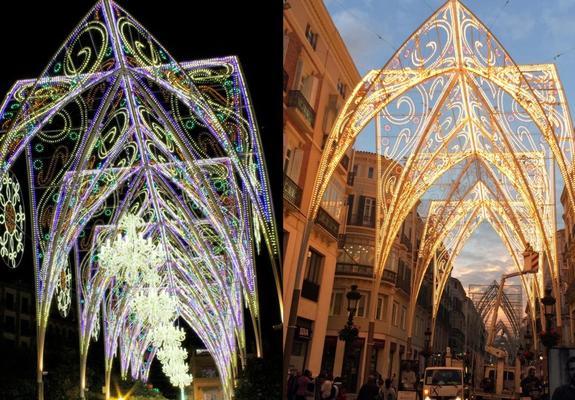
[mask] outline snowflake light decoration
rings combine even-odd
[[[19,264],[24,250],[25,216],[20,186],[15,176],[11,173],[4,173],[0,180],[0,256],[6,265],[12,268],[16,268]]]
[[[159,279],[160,277],[156,270],[165,260],[165,255],[161,246],[152,242],[151,238],[144,239],[144,234],[142,230],[144,226],[144,222],[142,218],[132,214],[128,214],[120,221],[120,227],[124,232],[124,234],[118,233],[116,238],[111,242],[109,238],[100,248],[98,258],[100,266],[108,277],[114,277],[126,283],[130,286],[134,286],[138,284],[142,284],[155,287],[160,283]]]

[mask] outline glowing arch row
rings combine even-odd
[[[406,215],[420,197],[434,181],[471,154],[477,155],[493,150],[510,155],[499,160],[505,164],[506,174],[514,181],[516,189],[534,217],[549,262],[554,291],[558,290],[554,245],[546,234],[545,218],[537,208],[537,199],[530,188],[530,174],[519,164],[518,153],[540,150],[537,146],[543,144],[555,158],[565,179],[569,198],[573,202],[573,186],[570,175],[573,158],[573,139],[570,115],[554,65],[517,66],[485,26],[457,0],[450,0],[428,19],[404,44],[381,70],[371,72],[358,84],[342,110],[328,138],[315,182],[309,215],[314,219],[333,172],[346,151],[366,124],[380,112],[385,113],[391,127],[406,124],[409,119],[414,128],[405,128],[394,136],[392,132],[384,136],[382,155],[396,162],[407,155],[406,165],[397,170],[384,172],[382,215],[383,224],[377,249],[376,281],[381,276],[392,241]],[[454,145],[449,142],[463,131],[472,139],[468,149],[451,154]],[[459,101],[462,118],[448,121],[441,108]],[[389,108],[402,109],[408,108],[408,118],[393,117]],[[421,108],[414,112],[415,102],[409,100],[409,93],[419,96]],[[524,131],[541,133],[540,143],[530,134],[521,136]],[[449,128],[446,136],[436,134],[445,126]],[[428,149],[432,132],[437,138]],[[506,118],[508,112],[514,119]]]
[[[411,296],[417,298],[428,265],[434,265],[433,307],[432,320],[436,317],[440,300],[455,259],[468,238],[483,220],[488,220],[497,232],[508,249],[518,270],[522,269],[522,252],[527,243],[534,243],[537,248],[541,247],[541,241],[534,232],[529,232],[530,216],[523,203],[512,200],[504,186],[496,177],[488,164],[483,161],[482,167],[490,178],[487,182],[492,182],[493,189],[482,181],[478,181],[471,186],[458,198],[454,198],[456,188],[451,189],[449,197],[446,201],[435,201],[431,203],[423,233],[421,246],[418,251],[418,260],[413,274],[414,280]],[[541,193],[536,193],[545,200],[544,204],[548,203],[547,198],[548,188],[545,164],[541,154],[536,153],[526,155],[539,172],[537,187]],[[530,279],[522,277],[525,289],[528,294],[532,316],[535,321],[535,297],[531,291]],[[548,220],[553,216],[547,214],[546,234],[552,236],[553,224]],[[416,307],[410,307],[407,321],[411,321]],[[459,177],[466,174],[471,166],[470,162],[462,170]],[[408,335],[414,327],[408,322]]]

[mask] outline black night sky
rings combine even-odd
[[[276,219],[281,221],[282,191],[282,102],[281,76],[282,42],[282,7],[279,1],[248,2],[228,1],[197,1],[163,0],[159,1],[117,0],[118,4],[125,9],[151,33],[170,53],[178,62],[230,55],[238,55],[243,68],[257,119],[264,148],[274,200]],[[2,55],[0,63],[0,95],[1,99],[16,80],[34,78],[39,75],[73,29],[96,2],[85,0],[35,1],[20,1],[2,2],[0,13],[0,33],[2,37]],[[281,358],[281,330],[273,330],[272,326],[280,323],[278,303],[269,262],[266,254],[258,258],[258,281],[266,357],[277,357],[278,365]],[[18,279],[32,283],[33,272],[31,250],[29,246],[18,270],[11,270],[0,264],[0,280],[11,281]],[[21,170],[16,172],[23,186],[27,185]],[[89,352],[101,352],[100,348],[93,346]],[[16,167],[24,168],[24,164],[20,163]],[[31,232],[28,219],[27,232]]]

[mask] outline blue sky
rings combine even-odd
[[[464,4],[484,23],[499,40],[518,64],[556,63],[572,113],[575,102],[575,19],[575,0],[464,0]],[[408,36],[439,7],[444,4],[445,0],[323,0],[362,75],[373,68],[381,68]],[[501,274],[511,271],[511,259],[500,239],[488,224],[482,224],[463,249],[456,261],[453,276],[458,277],[466,288],[473,283],[478,284],[489,283],[495,279],[499,281]],[[374,143],[367,133],[359,139],[361,148],[367,149],[366,142]],[[558,210],[559,218],[563,211]]]

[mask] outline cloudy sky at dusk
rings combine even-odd
[[[463,2],[491,31],[499,40],[517,64],[556,63],[572,112],[575,101],[575,26],[573,20],[575,9],[575,0],[555,0],[551,1],[531,0],[468,0]],[[372,69],[381,68],[408,36],[444,2],[443,0],[403,0],[399,1],[355,0],[323,0],[362,75]],[[461,280],[465,289],[470,283],[486,284],[499,279],[502,273],[513,271],[511,258],[501,241],[489,224],[483,223],[469,240],[456,260],[453,275]],[[358,141],[359,148],[373,151],[373,133],[365,132]],[[562,227],[561,215],[563,210],[558,209],[559,227]],[[558,183],[557,193],[561,192],[563,183]]]

